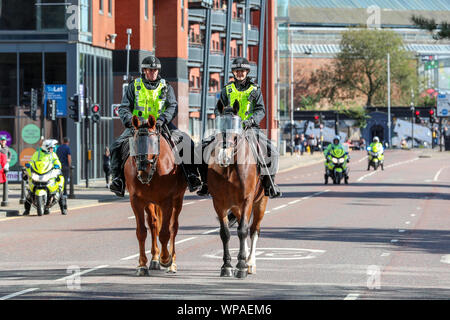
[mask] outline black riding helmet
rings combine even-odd
[[[238,57],[234,59],[232,63],[231,68],[232,71],[237,70],[247,70],[249,73],[250,71],[250,64],[248,60],[246,58],[242,57]]]
[[[159,69],[157,70],[161,71],[161,63],[159,59],[157,57],[153,56],[148,56],[142,60],[141,67],[142,78],[146,79],[145,78],[145,74],[144,76],[143,70],[144,68],[155,69]]]

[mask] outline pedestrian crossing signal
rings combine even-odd
[[[91,118],[94,124],[100,122],[101,118],[100,113],[99,115],[100,110],[100,106],[97,104],[93,104],[91,108],[91,114],[92,112]]]

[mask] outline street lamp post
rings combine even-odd
[[[387,53],[387,66],[388,80],[387,84],[388,96],[388,120],[387,124],[388,128],[388,137],[389,147],[390,149],[392,144],[391,137],[391,97],[390,78],[390,55],[391,54]]]
[[[293,57],[292,38],[290,28],[290,21],[288,24],[289,50],[290,50],[290,96],[291,104],[290,102],[291,108],[290,112],[291,132],[290,136],[291,144],[291,156],[293,155],[294,141],[294,116],[293,118],[294,112],[294,91],[293,84],[294,86],[293,75]]]
[[[127,34],[127,38],[128,38],[126,47],[127,53],[127,57],[126,74],[126,78],[127,84],[129,81],[129,59],[131,47],[130,42],[130,38],[132,33],[132,29],[131,28],[127,28],[126,32]]]

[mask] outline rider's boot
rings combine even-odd
[[[59,200],[59,204],[62,216],[63,215],[67,215],[67,197],[63,195],[61,195],[61,198]]]
[[[201,179],[200,181],[199,175],[197,169],[195,165],[185,165],[186,172],[189,191],[192,192],[196,191],[202,184]]]
[[[269,196],[269,198],[273,198],[280,197],[282,194],[280,189],[278,185],[276,185],[274,181],[275,175],[270,175],[272,176],[266,175],[263,177],[263,181],[264,191],[266,196]]]
[[[27,198],[25,201],[24,205],[25,209],[25,210],[22,215],[29,215],[31,207],[31,200]]]
[[[117,196],[122,197],[124,197],[125,190],[124,185],[124,183],[120,175],[116,175],[118,176],[114,176],[109,187],[110,189],[110,191],[114,192]]]
[[[111,173],[113,178],[109,187],[110,191],[111,191],[120,197],[124,197],[125,190],[125,186],[124,181],[121,165],[122,160],[121,159],[120,149],[123,148],[119,144],[116,148],[111,147],[110,153],[111,151]]]
[[[202,185],[199,191],[197,191],[197,195],[202,196],[206,196],[210,193],[208,191],[207,178],[207,174],[208,166],[205,164],[201,164],[203,165],[199,165],[198,170],[199,171],[202,182]]]

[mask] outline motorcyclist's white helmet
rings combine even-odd
[[[378,137],[376,136],[373,138],[373,142],[377,142],[378,143],[380,141]]]
[[[336,139],[338,142],[336,144],[340,143],[340,137],[341,136],[337,135],[333,138],[333,144]]]
[[[50,148],[55,148],[58,142],[57,140],[53,139],[46,139],[48,140],[44,140],[41,147],[42,150],[47,153],[50,151]]]

